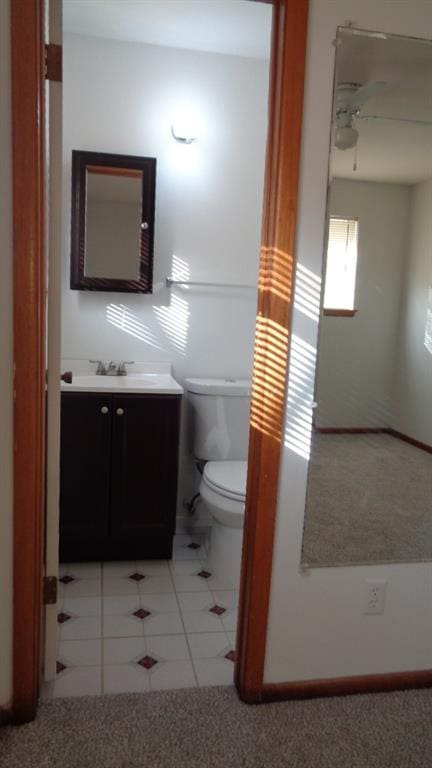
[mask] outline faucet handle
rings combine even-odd
[[[90,363],[97,363],[97,366],[96,375],[106,375],[106,368],[103,362],[99,360],[89,360]]]
[[[121,361],[118,366],[117,375],[121,375],[126,376],[127,374],[126,365],[129,365],[134,364],[135,361]]]

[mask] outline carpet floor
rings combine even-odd
[[[432,488],[432,455],[390,435],[382,434],[315,434],[313,439],[304,530],[302,563],[314,567],[319,566],[432,560],[432,521],[431,510]]]
[[[41,704],[37,719],[26,726],[4,728],[0,737],[0,768],[340,768],[428,768],[432,759],[432,690],[356,696],[251,706],[240,703],[233,687],[224,687],[50,700]]]

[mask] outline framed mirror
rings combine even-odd
[[[71,262],[70,289],[79,290],[151,293],[153,280],[153,260],[156,160],[152,158],[72,150]]]
[[[328,220],[319,333],[314,416],[301,564],[310,567],[432,560],[432,88],[432,43],[424,40],[340,28],[336,42],[336,64],[328,204]]]

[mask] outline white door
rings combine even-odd
[[[47,265],[47,397],[47,446],[46,469],[46,513],[45,576],[58,578],[59,501],[60,439],[60,332],[61,310],[61,251],[62,229],[62,83],[47,79],[46,98],[46,155]],[[54,680],[56,673],[57,649],[57,604],[45,605],[45,630],[44,677],[45,681]],[[62,46],[62,0],[47,0],[47,43]]]

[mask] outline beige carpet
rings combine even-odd
[[[85,698],[51,700],[42,704],[36,722],[25,726],[5,728],[0,736],[0,768],[428,768],[432,762],[432,691],[418,691],[249,706],[239,703],[234,689],[226,687]]]
[[[313,440],[303,545],[303,563],[314,566],[432,560],[432,455],[394,437],[384,434],[335,435],[315,434]]]

